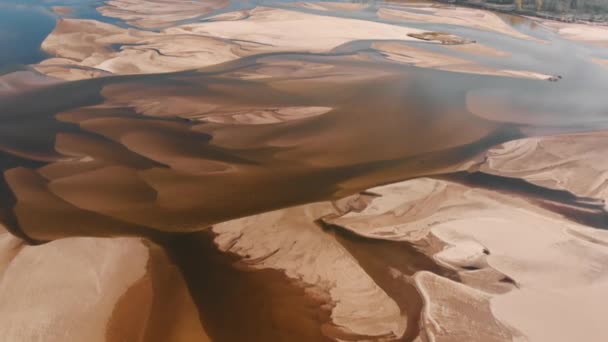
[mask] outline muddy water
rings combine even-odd
[[[5,131],[1,139],[2,153],[47,163],[40,169],[11,167],[3,173],[12,192],[3,194],[18,198],[14,210],[24,232],[34,238],[43,240],[61,237],[61,230],[83,229],[80,234],[93,235],[116,234],[115,228],[72,227],[71,216],[104,216],[113,227],[117,220],[126,225],[135,225],[166,232],[194,231],[216,222],[290,205],[329,198],[339,191],[358,191],[359,187],[340,189],[343,181],[360,181],[365,186],[386,181],[382,179],[367,180],[367,174],[384,169],[387,164],[408,165],[409,171],[398,176],[404,178],[436,172],[472,156],[483,148],[520,134],[514,125],[488,121],[468,113],[464,105],[466,91],[444,87],[426,90],[415,71],[396,76],[366,63],[329,61],[349,73],[378,72],[378,77],[363,80],[337,79],[340,93],[328,92],[323,78],[290,78],[283,89],[277,87],[273,78],[255,82],[232,79],[221,74],[190,73],[153,77],[136,77],[86,81],[61,87],[39,90],[36,94],[11,97],[1,104]],[[100,104],[99,87],[105,88],[106,97],[137,98],[161,101],[163,97],[178,97],[184,102],[194,99],[200,103],[220,103],[225,110],[291,106],[320,106],[334,108],[330,113],[307,119],[269,125],[226,125],[210,124],[160,112],[151,117],[129,113],[129,108],[105,107],[83,110],[68,106]],[[239,71],[253,71],[262,66],[253,60]],[[57,224],[57,231],[37,219],[43,215]],[[63,96],[70,99],[65,105],[44,102],[58,100]],[[62,111],[60,116],[46,110],[54,107]],[[61,208],[56,214],[48,208]],[[30,95],[39,100],[31,104]],[[429,96],[438,100],[426,103]]]
[[[584,129],[606,125],[601,112],[593,112],[573,125],[567,110],[529,120],[509,98],[526,95],[520,90],[532,85],[550,92],[555,83],[477,76],[387,65],[359,59],[354,52],[336,56],[279,54],[246,59],[206,70],[160,75],[117,77],[63,84],[34,90],[1,100],[0,120],[5,133],[0,138],[4,171],[2,201],[5,205],[2,223],[23,237],[37,242],[71,236],[102,236],[135,235],[151,238],[163,245],[182,272],[206,333],[215,341],[320,341],[338,337],[344,340],[358,340],[364,337],[347,335],[331,324],[331,300],[310,295],[302,284],[295,283],[278,270],[255,271],[237,267],[238,257],[219,252],[206,232],[171,237],[170,234],[200,231],[215,223],[293,205],[336,198],[381,184],[426,175],[452,174],[459,165],[496,144],[540,131],[550,133]],[[368,241],[341,234],[338,239],[382,289],[399,304],[409,329],[398,339],[408,341],[417,337],[422,301],[413,285],[404,279],[419,270],[446,273],[407,244]],[[332,108],[329,112],[305,119],[262,125],[208,123],[200,120],[201,113],[191,108],[203,108],[211,102],[226,114],[250,109],[312,106]],[[501,106],[500,118],[491,102],[470,108],[476,92],[491,89],[510,89],[492,100]],[[300,72],[306,63],[332,67],[333,73]],[[241,75],[263,73],[271,76],[247,81]],[[389,272],[390,267],[401,271],[406,277],[395,279]],[[534,115],[535,105],[531,103],[528,115]]]
[[[328,336],[335,336],[337,332],[330,320],[331,302],[310,295],[302,284],[297,284],[278,270],[247,270],[246,266],[238,266],[239,256],[222,253],[215,248],[213,241],[213,234],[208,231],[176,237],[165,243],[166,248],[182,271],[190,289],[193,298],[199,309],[199,314],[206,331],[214,341],[332,341]]]
[[[598,95],[599,89],[570,89],[557,83],[445,72],[361,61],[355,53],[337,56],[275,54],[271,56],[248,58],[208,70],[170,74],[103,78],[47,87],[0,99],[2,130],[0,149],[4,156],[4,179],[11,191],[3,191],[3,197],[17,199],[13,211],[20,225],[14,228],[39,241],[75,234],[98,236],[121,234],[118,222],[126,234],[143,231],[186,232],[199,230],[214,223],[278,208],[345,195],[391,181],[447,172],[490,146],[525,135],[605,128],[608,122],[606,97]],[[207,123],[200,119],[202,108],[211,104],[223,113],[272,108],[307,107],[331,107],[328,113],[304,119],[261,125]],[[585,112],[573,113],[574,100],[595,95]],[[331,68],[332,73],[306,71],[306,63]],[[25,160],[44,164],[36,169],[7,161]],[[265,74],[265,78],[246,80],[241,75]],[[78,222],[84,217],[99,224],[85,226]]]
[[[37,62],[44,58],[44,54],[39,49],[41,43],[48,33],[52,30],[55,25],[54,18],[50,13],[39,8],[30,8],[19,6],[19,7],[4,3],[0,3],[0,74],[8,70],[17,64],[28,64]]]
[[[606,55],[600,48],[566,41],[545,30],[513,21],[513,26],[549,43],[528,42],[489,32],[440,24],[401,24],[438,31],[448,30],[513,54],[508,60],[479,56],[473,59],[485,66],[530,69],[564,77],[558,82],[520,79],[447,72],[392,64],[368,49],[369,42],[349,43],[328,54],[282,53],[259,55],[205,69],[167,74],[111,77],[23,89],[0,99],[0,221],[15,234],[33,243],[73,236],[141,235],[162,244],[182,271],[207,333],[216,341],[317,341],[337,336],[330,317],[332,302],[314,297],[277,270],[256,271],[235,267],[238,257],[218,252],[205,228],[219,222],[294,205],[338,198],[381,184],[428,175],[453,175],[459,166],[495,144],[526,136],[608,128],[608,71],[589,59]],[[409,324],[404,340],[416,338],[421,302],[413,285],[387,274],[388,265],[409,276],[418,270],[444,272],[410,246],[394,243],[369,241],[337,232],[337,238],[384,291],[397,301]],[[329,108],[328,113],[297,120],[256,125],[206,122],[204,116],[219,112],[223,115],[297,107]],[[510,190],[541,198],[544,206],[558,205],[579,220],[605,213],[592,205],[526,187],[516,189],[509,183]],[[380,21],[370,10],[331,14]],[[223,12],[255,5],[235,2]],[[485,180],[466,178],[461,180],[475,185]],[[427,49],[446,52],[447,47],[435,46]],[[338,336],[346,341],[354,336]]]

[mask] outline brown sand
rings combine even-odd
[[[552,76],[529,71],[509,70],[503,70],[480,66],[474,62],[461,58],[424,50],[401,43],[385,42],[372,43],[372,47],[382,52],[388,59],[421,67],[426,67],[449,71],[513,77],[521,77],[546,80]],[[461,47],[460,51],[471,51],[475,53],[489,53],[487,49],[482,48],[479,50],[474,47],[463,49]],[[450,45],[453,46],[474,46],[478,44],[470,44]]]
[[[279,341],[283,340],[296,341],[330,341],[325,333],[333,330],[329,315],[332,304],[326,300],[326,296],[311,295],[306,287],[298,286],[296,282],[290,280],[281,272],[274,270],[265,270],[255,271],[247,265],[239,265],[237,256],[220,252],[213,243],[213,235],[207,232],[201,232],[171,239],[164,244],[184,275],[194,300],[198,307],[200,318],[213,341]]]
[[[62,16],[69,16],[73,13],[73,9],[71,7],[67,6],[53,6],[52,8],[53,12],[54,12]]]
[[[556,31],[558,34],[567,39],[596,45],[604,47],[608,46],[608,26],[604,25],[598,25],[575,23],[568,23],[559,21],[543,20],[542,19],[541,24]]]
[[[311,10],[322,11],[339,11],[337,12],[346,11],[356,11],[361,10],[367,7],[369,5],[362,3],[357,3],[335,2],[296,2],[291,4],[292,6],[299,7]]]
[[[35,340],[40,338],[43,333],[45,341],[105,341],[106,324],[110,319],[114,306],[122,294],[145,273],[146,251],[139,240],[132,239],[98,240],[83,238],[77,241],[69,239],[54,242],[38,247],[24,247],[12,259],[3,273],[0,282],[0,311],[3,318],[2,335],[6,340],[15,341]],[[142,328],[137,317],[132,316],[123,324],[132,326],[121,339]]]
[[[199,317],[198,311],[180,271],[171,261],[165,251],[153,244],[147,243],[149,250],[149,257],[147,267],[147,273],[124,293],[115,307],[106,332],[106,340],[111,341],[121,341],[121,334],[139,333],[139,339],[134,337],[125,339],[131,341],[139,340],[155,342],[172,341],[181,342],[198,341],[205,342],[211,340],[202,326]],[[143,321],[141,331],[136,330],[128,323],[134,316]]]
[[[108,74],[131,74],[176,71],[218,64],[254,54],[284,51],[315,52],[329,52],[336,47],[358,40],[430,41],[445,44],[466,43],[466,39],[446,33],[439,34],[406,27],[361,20],[324,16],[280,9],[259,7],[248,11],[239,19],[221,14],[207,22],[188,24],[168,28],[156,33],[118,27],[94,21],[75,19],[63,19],[42,45],[44,50],[55,56],[39,64],[36,68],[43,73],[65,79],[77,79],[102,76]],[[454,71],[522,77],[546,78],[550,76],[524,71],[494,70],[460,58],[459,67],[453,66]],[[418,60],[433,59],[444,65],[454,58],[411,47],[405,53]],[[469,51],[488,54],[491,49],[482,47],[478,48],[470,47]],[[301,30],[302,21],[315,30]],[[420,63],[420,66],[432,67],[433,63]]]
[[[341,245],[334,237],[322,231],[315,221],[321,217],[335,212],[331,203],[319,203],[272,212],[217,225],[212,229],[218,236],[216,240],[222,249],[246,257],[243,261],[257,269],[277,269],[285,271],[287,276],[304,283],[313,292],[328,293],[334,305],[331,316],[334,323],[339,326],[343,334],[376,337],[387,336],[400,337],[406,327],[398,306],[359,266],[357,262]]]
[[[607,185],[604,179],[608,165],[602,157],[606,151],[605,141],[608,137],[606,133],[585,133],[550,137],[524,139],[503,144],[488,151],[485,155],[485,160],[483,164],[471,168],[497,175],[523,179],[534,184],[549,188],[568,191],[579,196],[601,199],[608,199]]]
[[[518,31],[506,23],[497,15],[493,12],[469,8],[452,6],[435,6],[421,5],[424,7],[413,5],[415,6],[402,5],[398,9],[392,8],[380,8],[377,13],[378,17],[388,20],[402,20],[416,22],[430,22],[456,25],[496,32],[521,39],[532,40],[537,40]]]
[[[8,183],[17,200],[16,212],[23,230],[40,239],[53,238],[60,230],[85,232],[82,224],[74,225],[79,220],[87,220],[87,235],[106,235],[122,231],[132,233],[153,230],[173,232],[202,230],[208,224],[283,206],[325,198],[333,192],[332,187],[306,186],[313,183],[334,184],[357,176],[357,167],[380,168],[389,159],[413,176],[431,173],[455,166],[495,142],[485,140],[487,135],[496,134],[498,140],[504,135],[499,123],[491,123],[470,115],[463,109],[428,108],[427,112],[413,111],[407,116],[401,114],[409,108],[416,108],[417,98],[389,107],[384,105],[408,87],[408,78],[387,77],[396,69],[353,64],[347,59],[342,62],[323,62],[333,71],[329,74],[322,69],[299,70],[286,79],[281,74],[247,82],[231,79],[231,75],[210,77],[194,74],[174,75],[172,81],[149,85],[117,82],[103,86],[107,104],[82,110],[77,108],[59,115],[46,133],[53,145],[41,140],[39,149],[53,147],[63,155],[40,170],[16,169],[6,172]],[[333,108],[328,112],[280,122],[252,125],[212,123],[201,123],[208,109],[202,106],[203,113],[196,110],[198,103],[207,103],[225,113],[264,108],[298,108],[305,104],[313,107]],[[251,73],[267,72],[274,59],[254,62],[239,71]],[[225,190],[226,181],[242,191],[268,194],[256,199],[233,195]],[[402,135],[404,129],[417,127],[422,122],[439,140],[425,134]],[[429,164],[413,168],[409,157],[428,153]],[[378,181],[372,174],[364,183],[345,187],[345,191],[359,191]],[[340,85],[343,94],[337,97],[322,87]],[[37,227],[45,220],[52,220],[54,229],[48,226],[36,234]],[[369,111],[382,104],[385,110],[374,117],[368,115]],[[430,115],[441,115],[445,119],[429,122],[425,119]],[[373,93],[373,101],[353,101],[357,96],[362,98]],[[368,136],[357,145],[353,147],[353,137]],[[391,91],[379,90],[376,86],[381,80]],[[453,150],[460,151],[447,160],[443,154]],[[244,94],[235,102],[234,93]],[[174,105],[183,101],[185,108]],[[395,144],[386,146],[387,139]],[[408,177],[404,172],[397,177]],[[299,133],[280,134],[286,131]]]
[[[606,257],[605,247],[601,242],[608,238],[604,232],[563,220],[560,215],[540,208],[525,198],[433,180],[421,179],[370,189],[371,193],[378,194],[366,208],[331,220],[335,224],[370,239],[410,241],[420,246],[431,244],[438,238],[446,244],[443,249],[420,247],[435,258],[437,263],[458,272],[461,284],[430,273],[420,272],[415,275],[417,286],[424,298],[423,325],[425,333],[439,341],[466,340],[477,341],[502,340],[523,335],[533,340],[542,340],[544,335],[564,342],[583,330],[587,339],[599,341],[606,333],[597,322],[605,310],[600,304],[589,306],[589,298],[596,298],[607,289],[603,279],[604,267],[599,266]],[[528,313],[536,295],[543,300],[543,308],[555,308],[552,313],[539,307],[533,319]],[[568,293],[570,299],[567,317],[584,316],[576,319],[564,317],[560,296]],[[466,309],[467,316],[477,318],[464,320],[455,318]],[[551,327],[551,335],[538,326]],[[569,276],[567,282],[562,275],[566,268]],[[574,300],[581,300],[586,306],[575,305]],[[414,200],[406,194],[416,193]],[[594,314],[586,315],[589,309]],[[588,234],[596,237],[590,240]],[[370,221],[371,227],[364,224]]]
[[[213,11],[226,7],[230,1],[224,0],[155,0],[140,0],[136,1],[124,0],[107,0],[105,4],[97,9],[102,15],[106,16],[119,18],[134,26],[150,29],[172,25],[184,20],[193,19],[207,14]]]
[[[581,224],[601,226],[606,215],[598,200],[605,197],[602,133],[522,140],[487,149],[528,132],[530,123],[541,128],[556,121],[535,107],[522,112],[505,97],[487,99],[464,86],[472,79],[504,84],[506,78],[532,78],[516,84],[542,88],[548,76],[531,71],[489,69],[449,51],[497,57],[505,54],[456,36],[366,20],[331,16],[331,11],[356,10],[360,5],[313,4],[304,7],[327,15],[264,7],[219,14],[204,22],[186,22],[226,6],[226,2],[109,1],[101,12],[145,29],[172,26],[154,32],[77,19],[62,19],[42,47],[54,57],[36,66],[39,71],[63,79],[94,79],[62,84],[30,74],[11,74],[0,79],[2,126],[0,137],[0,220],[26,240],[49,240],[78,236],[146,236],[159,245],[128,238],[107,239],[69,238],[27,248],[20,239],[0,233],[0,308],[9,340],[35,339],[41,331],[47,340],[244,341],[402,340],[471,341],[519,340],[604,341],[607,333],[601,319],[607,315],[600,299],[606,296],[606,233]],[[448,23],[531,40],[487,11],[417,4],[398,9],[380,8],[377,16],[388,20]],[[457,87],[425,93],[429,74]],[[177,74],[98,78],[110,75],[196,70]],[[386,183],[449,173],[440,180],[425,178],[378,187]],[[566,38],[581,39],[571,29],[559,30]],[[492,182],[482,173],[464,174],[461,170],[491,172]],[[403,63],[451,73],[404,67]],[[588,41],[604,37],[594,30]],[[503,176],[522,178],[518,183]]]

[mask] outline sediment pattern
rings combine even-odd
[[[260,6],[223,1],[112,0],[97,10],[120,23],[79,18],[68,10],[41,47],[50,57],[38,64],[0,76],[0,294],[0,335],[11,341],[485,341],[606,341],[608,331],[602,319],[608,313],[600,299],[608,296],[608,233],[605,149],[608,103],[604,93],[607,77],[604,27],[502,17],[488,11],[422,3],[364,5],[328,2],[277,3]],[[572,49],[568,56],[555,55],[555,45]],[[512,24],[520,19],[540,29],[536,31]],[[565,62],[570,70],[557,70]]]

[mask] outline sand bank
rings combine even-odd
[[[586,133],[537,138],[531,138],[509,142],[491,149],[483,155],[484,161],[480,164],[470,168],[497,175],[522,179],[534,184],[549,188],[568,191],[579,196],[601,199],[608,199],[608,186],[606,180],[608,164],[602,156],[608,153],[608,147],[606,141],[608,134],[599,132],[600,133]]]
[[[378,17],[387,20],[436,23],[455,25],[496,32],[516,38],[530,40],[538,40],[518,31],[503,21],[499,16],[492,12],[483,10],[453,6],[444,6],[438,5],[430,6],[426,4],[408,5],[400,5],[398,9],[392,8],[380,8],[377,13]]]
[[[319,203],[272,212],[216,225],[213,230],[218,236],[216,240],[222,250],[238,254],[244,257],[243,262],[256,269],[272,268],[284,271],[288,277],[306,284],[311,294],[321,296],[325,293],[329,295],[328,301],[333,304],[331,317],[333,323],[341,330],[342,334],[373,338],[384,337],[399,337],[404,333],[406,322],[396,304],[360,267],[355,259],[329,234],[321,230],[315,221],[324,216],[337,213],[331,203]]]
[[[583,330],[587,340],[600,341],[608,332],[599,322],[607,310],[598,301],[592,304],[593,298],[605,295],[608,290],[603,264],[608,256],[604,245],[608,236],[605,232],[563,220],[558,214],[547,211],[532,204],[525,199],[442,181],[422,179],[370,189],[370,193],[377,194],[365,209],[330,219],[329,222],[366,237],[381,240],[408,241],[435,258],[437,262],[459,273],[460,283],[432,274],[421,272],[416,274],[417,286],[425,298],[424,331],[438,341],[450,341],[454,336],[471,341],[509,341],[510,336],[538,341],[553,339],[561,341],[571,340]],[[529,310],[539,297],[543,303],[533,315]],[[445,246],[437,252],[436,239],[442,241]],[[567,304],[569,314],[562,315]],[[570,298],[566,305],[560,298]],[[463,309],[469,319],[462,319]]]
[[[229,0],[139,0],[135,1],[131,0],[112,0],[104,2],[105,4],[97,9],[101,14],[105,16],[118,18],[125,21],[131,25],[142,28],[149,29],[170,26],[183,21],[203,16],[214,11],[225,7],[229,4]]]
[[[43,43],[42,48],[56,57],[43,62],[38,68],[44,72],[45,68],[66,64],[66,69],[70,69],[70,64],[117,74],[164,72],[198,68],[228,61],[254,54],[272,52],[327,52],[336,47],[354,40],[367,39],[385,39],[416,40],[407,35],[424,31],[361,20],[329,17],[279,9],[259,7],[247,12],[246,18],[239,20],[223,20],[224,16],[220,16],[209,22],[185,25],[169,28],[157,33],[121,28],[111,25],[89,20],[67,19],[61,20],[53,32]],[[316,30],[300,30],[303,23]],[[71,60],[76,63],[66,63],[65,59]]]
[[[463,52],[478,55],[492,57],[507,57],[511,55],[507,52],[503,51],[478,43],[473,44],[463,44],[451,45],[446,48],[455,51]]]
[[[389,50],[389,60],[404,60],[395,55],[408,56],[406,62],[414,65],[461,72],[544,79],[551,77],[530,71],[500,70],[481,66],[472,61],[450,56],[448,48],[445,55],[425,50],[423,45],[416,48],[395,43],[383,43],[387,40],[455,44],[470,43],[449,49],[468,52],[472,54],[501,55],[491,48],[475,44],[465,39],[446,33],[438,33],[378,22],[340,17],[334,17],[266,7],[257,7],[251,10],[221,14],[210,18],[207,22],[170,27],[158,32],[151,32],[134,29],[127,29],[94,21],[75,19],[62,19],[42,45],[42,49],[56,57],[45,60],[35,67],[46,74],[69,80],[103,76],[110,74],[138,74],[176,71],[210,66],[257,54],[280,52],[331,53],[334,49],[356,41],[379,41],[372,46],[384,46],[379,51],[398,49],[397,53]],[[302,31],[302,25],[313,28]]]
[[[72,241],[68,239],[54,242],[40,247],[23,247],[13,258],[4,270],[0,286],[1,317],[3,317],[2,334],[8,340],[33,340],[42,338],[49,341],[105,341],[106,325],[110,320],[114,307],[124,293],[145,273],[146,257],[145,249],[139,242],[126,239],[110,241],[87,239]],[[143,329],[135,317],[131,317],[134,331]]]
[[[530,71],[520,70],[504,70],[487,67],[482,66],[472,61],[444,54],[437,53],[400,43],[388,42],[378,42],[372,44],[372,47],[382,52],[389,59],[397,62],[401,62],[417,66],[449,71],[510,77],[517,77],[544,80],[551,79],[550,75]],[[469,46],[474,46],[469,48],[460,48],[459,51],[471,51],[475,53],[494,53],[493,49],[476,48],[474,43],[459,45],[451,45],[460,47]]]
[[[291,4],[293,6],[311,10],[322,11],[356,11],[361,10],[368,7],[368,5],[363,3],[358,3],[336,2],[296,2]]]
[[[54,56],[35,67],[43,73],[65,79],[177,71],[227,64],[177,75],[113,78],[64,84],[57,91],[19,74],[0,80],[0,95],[12,95],[23,88],[36,91],[36,101],[2,101],[7,126],[0,149],[6,159],[2,199],[24,233],[41,240],[77,236],[140,235],[157,238],[171,232],[189,233],[164,244],[166,251],[137,239],[64,239],[28,248],[17,238],[0,234],[0,309],[10,339],[36,339],[42,330],[51,340],[116,340],[185,341],[228,340],[275,341],[428,339],[438,341],[571,340],[604,341],[608,333],[600,320],[607,313],[598,298],[606,297],[606,232],[582,226],[576,215],[586,212],[601,222],[605,195],[605,133],[520,140],[479,153],[499,142],[521,136],[519,126],[502,124],[521,117],[502,109],[511,106],[467,106],[466,86],[448,91],[436,87],[427,99],[424,75],[401,64],[449,71],[446,84],[464,81],[462,73],[545,79],[549,76],[527,71],[489,69],[448,51],[496,57],[507,55],[457,36],[460,45],[445,45],[446,39],[428,39],[434,32],[371,21],[334,17],[266,7],[220,14],[198,24],[187,21],[208,13],[223,3],[148,1],[113,1],[101,11],[143,28],[175,26],[154,31],[120,27],[89,20],[63,19],[42,46]],[[409,10],[381,9],[378,16],[392,20],[453,24],[530,40],[485,11],[417,5]],[[516,177],[538,186],[569,191],[571,196],[546,196],[546,189],[506,189],[497,182],[476,182],[459,173],[440,180],[425,178],[378,187],[346,199],[336,199],[380,183],[458,171],[481,171],[500,177]],[[199,235],[211,225],[220,251]],[[305,8],[328,12],[348,5],[314,4]],[[555,124],[543,116],[535,124]]]
[[[567,39],[587,43],[593,44],[605,47],[608,46],[608,26],[604,25],[599,25],[575,23],[568,23],[557,21],[544,20],[546,21],[540,21],[541,24],[554,30],[561,36]]]
[[[606,233],[563,219],[559,214],[537,206],[526,198],[446,181],[419,179],[370,189],[363,195],[332,203],[318,203],[262,214],[217,225],[213,228],[220,249],[241,255],[248,268],[282,270],[289,278],[302,282],[311,294],[328,292],[333,303],[332,322],[344,333],[368,334],[370,341],[404,333],[404,322],[410,323],[411,312],[398,305],[402,299],[392,289],[387,278],[400,283],[401,291],[405,291],[407,283],[416,285],[423,306],[406,306],[418,310],[416,335],[435,341],[465,340],[469,341],[546,340],[567,341],[581,334],[591,341],[601,341],[608,333],[600,321],[607,311],[597,299],[608,292],[605,267],[608,255],[605,249],[608,238]],[[399,256],[412,246],[421,253],[407,258],[397,267]],[[436,267],[428,269],[419,266],[425,255],[435,261]],[[391,244],[400,244],[400,252],[390,254]],[[360,238],[350,237],[335,229],[345,229]],[[393,308],[382,314],[369,308]],[[378,249],[369,254],[363,252],[375,244]],[[324,222],[324,231],[316,223],[319,218]],[[384,317],[380,326],[377,317]],[[454,278],[448,271],[458,274]]]
[[[111,239],[74,238],[57,241],[40,246],[29,246],[2,230],[0,234],[0,304],[0,314],[3,318],[2,336],[11,341],[39,340],[50,341],[159,341],[210,341],[197,318],[197,312],[183,280],[175,267],[170,264],[165,253],[157,247],[144,243],[139,239],[120,238]]]

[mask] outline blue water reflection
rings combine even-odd
[[[40,6],[24,5],[14,5],[3,3],[0,6],[0,69],[10,68],[11,65],[20,64],[27,64],[34,63],[42,59],[44,55],[40,50],[40,44],[55,26],[55,19],[52,13]]]

